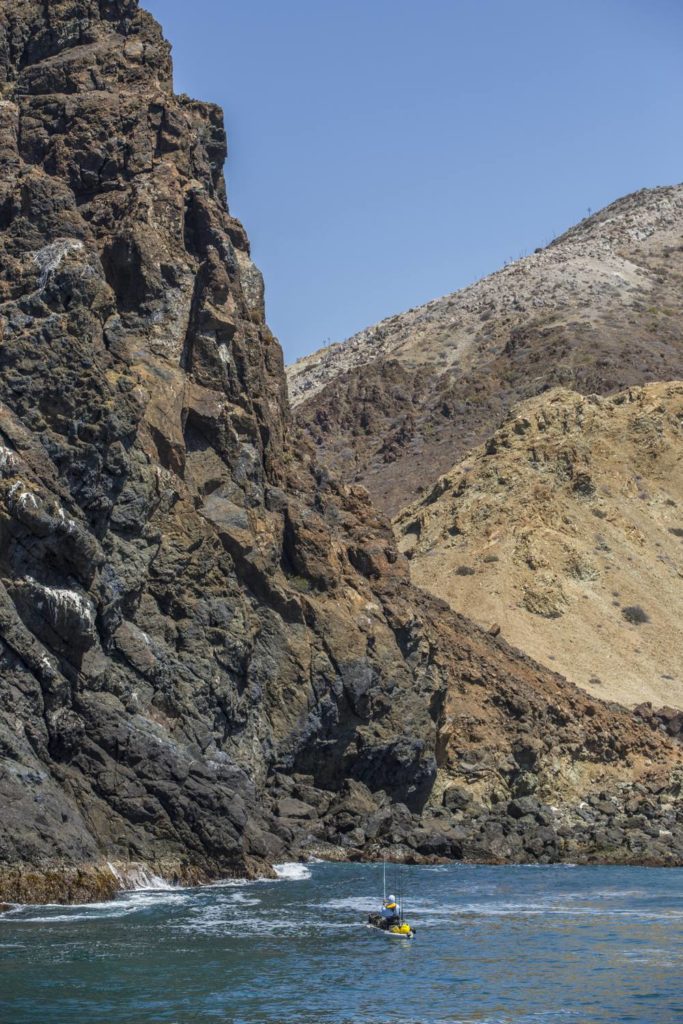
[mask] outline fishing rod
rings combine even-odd
[[[401,864],[396,866],[396,877],[398,896],[398,910],[399,920],[402,925],[403,921],[403,872]]]

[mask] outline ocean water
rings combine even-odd
[[[376,909],[382,888],[381,865],[282,865],[278,881],[218,885],[201,889],[152,889],[125,894],[112,903],[74,907],[23,907],[0,918],[0,1021],[4,1024],[182,1024],[225,1022],[232,1024],[518,1024],[676,1024],[683,1021],[683,870],[562,866],[493,868],[461,865],[405,868],[389,882],[404,888],[407,918],[418,928],[415,941],[391,940],[364,926],[366,912]]]

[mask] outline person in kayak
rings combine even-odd
[[[400,918],[399,909],[394,896],[390,894],[388,898],[384,901],[381,912],[382,916],[382,924],[384,928],[389,928],[400,923]]]

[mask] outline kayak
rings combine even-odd
[[[406,922],[404,914],[404,902],[402,896],[402,886],[398,886],[399,895],[398,899],[392,894],[387,895],[386,874],[386,858],[383,862],[383,886],[382,911],[378,913],[374,912],[369,914],[367,926],[390,938],[397,938],[411,941],[415,936],[415,929]],[[398,875],[398,868],[394,867],[394,874],[401,879]]]
[[[379,933],[387,937],[396,939],[411,940],[415,939],[415,932],[411,929],[409,932],[405,933],[399,931],[393,932],[387,929],[383,929],[374,925],[368,924],[367,927],[374,931]]]
[[[383,927],[381,923],[382,919],[380,914],[369,914],[367,927],[387,937],[397,939],[412,940],[415,936],[415,930],[410,926],[404,923],[399,925],[394,925],[389,928]]]

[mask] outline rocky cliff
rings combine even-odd
[[[393,515],[433,485],[437,478],[489,437],[516,403],[557,385],[585,394],[609,394],[634,385],[683,378],[683,308],[680,284],[683,271],[683,185],[637,192],[618,201],[578,225],[546,247],[466,289],[383,321],[342,344],[319,350],[288,369],[289,385],[298,421],[316,444],[321,458],[347,480],[364,483],[378,506]]]
[[[223,176],[226,142],[220,110],[173,93],[169,48],[155,22],[132,0],[17,0],[0,8],[0,617],[0,898],[37,900],[103,897],[147,871],[186,881],[269,871],[272,862],[308,849],[334,856],[367,856],[387,847],[400,857],[471,856],[492,859],[613,858],[615,833],[606,834],[606,808],[571,824],[585,799],[611,799],[620,827],[633,829],[620,858],[681,862],[680,750],[658,726],[595,702],[411,587],[388,525],[372,508],[363,489],[341,487],[292,443],[281,351],[264,323],[263,285],[242,226],[228,213]],[[555,794],[564,818],[550,821],[544,802]],[[530,790],[539,794],[532,809],[512,803]]]
[[[488,628],[496,622],[510,642],[598,696],[635,706],[649,700],[656,707],[683,707],[683,383],[661,383],[633,389],[608,398],[587,397],[560,388],[516,406],[503,426],[483,445],[441,478],[423,499],[403,511],[396,522],[400,548],[410,555],[412,579]]]

